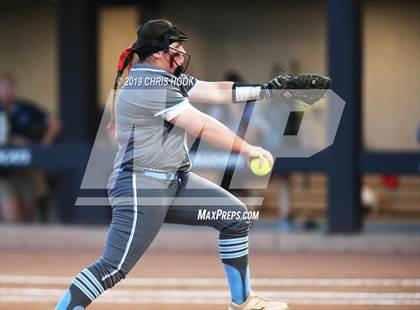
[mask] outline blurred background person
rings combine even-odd
[[[28,147],[38,145],[42,145],[47,146],[53,143],[59,133],[61,125],[60,121],[56,116],[50,115],[34,103],[18,98],[16,94],[16,82],[12,74],[6,73],[0,77],[0,108],[2,113],[4,128],[8,128],[7,133],[3,133],[4,138],[3,144],[9,146]],[[26,168],[22,169],[9,169],[0,173],[0,201],[1,219],[6,222],[31,222],[35,220],[36,216],[36,207],[44,205],[48,196],[48,188],[45,175],[42,171],[32,168]]]

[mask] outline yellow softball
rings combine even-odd
[[[262,176],[266,175],[270,172],[272,168],[269,162],[266,158],[264,158],[262,166],[260,168],[260,160],[259,158],[255,158],[250,161],[250,168],[253,173],[258,176]]]

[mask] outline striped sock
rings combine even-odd
[[[248,236],[243,236],[245,237],[226,239],[219,239],[219,250],[231,293],[232,301],[237,304],[242,304],[246,299],[250,293],[250,277],[248,263]]]
[[[102,285],[89,269],[86,268],[74,278],[70,287],[66,292],[54,310],[81,310],[88,306],[92,301],[101,295],[105,291]]]

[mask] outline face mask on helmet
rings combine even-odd
[[[176,64],[176,68],[174,72],[174,75],[177,77],[186,72],[187,69],[191,58],[191,55],[176,48],[170,47],[168,48],[168,52],[172,51],[175,55],[172,56],[171,57],[171,61],[172,61]],[[181,54],[184,60],[182,64],[178,64],[175,59],[175,56],[176,54]]]
[[[175,26],[173,26],[165,33],[164,37],[164,41],[167,46],[164,51],[167,52],[177,53],[182,55],[184,59],[183,64],[179,64],[175,61],[174,57],[171,57],[173,62],[174,61],[177,67],[176,68],[174,72],[174,76],[178,77],[187,70],[190,61],[191,55],[185,52],[173,47],[170,47],[170,43],[171,44],[175,42],[179,42],[182,43],[182,42],[187,40],[187,36],[180,30]]]

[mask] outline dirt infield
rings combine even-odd
[[[292,310],[306,310],[329,309],[333,310],[386,309],[420,309],[420,256],[347,255],[343,254],[283,254],[263,252],[254,253],[249,256],[254,289],[269,297],[288,301]],[[123,282],[107,292],[88,309],[96,309],[149,309],[163,310],[198,309],[225,309],[229,298],[222,267],[216,252],[209,251],[176,253],[152,248]],[[30,251],[2,250],[0,258],[0,305],[2,310],[28,309],[54,309],[54,303],[62,293],[73,276],[99,256],[101,252],[97,249],[88,251]]]

